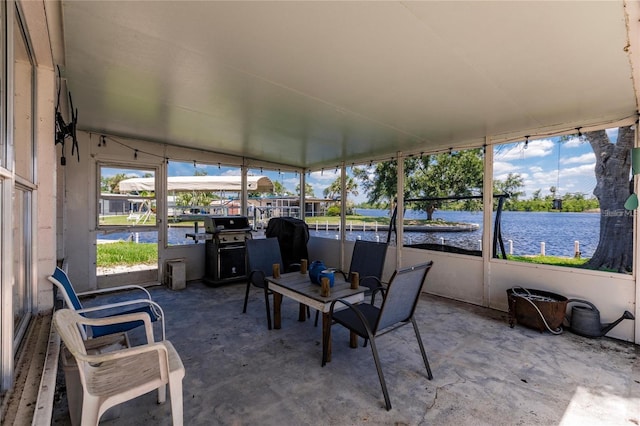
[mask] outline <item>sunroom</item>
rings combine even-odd
[[[55,302],[48,276],[62,261],[79,292],[132,283],[154,286],[165,282],[167,263],[178,260],[186,264],[186,283],[198,283],[207,277],[207,243],[185,235],[202,233],[203,229],[175,227],[176,212],[187,214],[168,182],[177,175],[236,175],[241,187],[231,202],[219,187],[216,199],[194,204],[219,212],[248,216],[257,229],[259,215],[297,216],[310,224],[309,257],[343,269],[348,266],[355,239],[377,239],[390,242],[383,275],[389,278],[395,269],[429,260],[434,262],[424,293],[506,313],[508,290],[516,286],[544,290],[596,303],[603,323],[612,322],[627,310],[637,318],[620,323],[606,336],[633,344],[640,344],[637,224],[632,195],[638,191],[630,154],[638,145],[640,4],[634,1],[580,2],[91,2],[65,1],[5,1],[2,12],[3,37],[2,180],[1,371],[3,395],[12,395],[35,324],[50,316]],[[571,230],[595,235],[590,241],[567,234],[558,253],[555,242],[542,240],[525,210],[512,225],[496,220],[499,200],[527,210],[544,195],[553,201],[551,216],[589,215],[590,222],[567,222],[549,234]],[[99,243],[119,233],[136,239],[150,233],[155,240],[154,266],[115,274],[100,268]],[[449,245],[449,234],[422,241],[408,226],[412,213],[432,209],[443,212],[467,209],[476,228],[454,251],[436,248]],[[533,263],[507,256],[514,253],[588,259],[602,256],[598,250],[615,251],[598,267],[590,268]],[[117,174],[153,178],[154,190],[121,195],[104,191],[109,178]],[[260,175],[291,189],[292,195],[254,201],[259,195],[246,184]],[[335,227],[306,216],[307,205],[319,210],[326,199],[340,200]],[[356,226],[346,212],[356,205],[387,210],[386,219]],[[597,197],[599,204],[588,213],[567,212],[568,205]],[[474,157],[459,170],[450,160]],[[440,170],[440,177],[424,172],[426,165]],[[347,186],[351,178],[360,183],[359,192]],[[515,235],[527,235],[528,252]],[[56,383],[44,373],[41,387]],[[443,176],[464,176],[462,185]],[[334,181],[339,188],[321,194]],[[434,181],[446,182],[435,194]],[[545,167],[531,160],[546,157]]]

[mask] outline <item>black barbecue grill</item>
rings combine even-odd
[[[206,216],[204,221],[206,234],[212,234],[212,238],[206,240],[205,255],[205,283],[212,285],[218,285],[243,279],[247,277],[246,264],[246,240],[252,238],[251,229],[247,216]]]

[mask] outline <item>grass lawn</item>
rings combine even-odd
[[[122,225],[129,226],[136,225],[135,220],[130,220],[127,215],[111,215],[107,216],[101,216],[99,221],[100,225]],[[156,222],[156,214],[151,214],[146,221],[141,220],[137,225],[154,225]]]
[[[150,265],[157,264],[158,258],[157,247],[157,243],[147,243],[121,242],[113,242],[115,243],[98,244],[97,249],[97,267],[109,267],[123,265],[129,265],[146,264]]]
[[[555,257],[557,256],[519,256],[507,255],[508,260],[520,261],[522,262],[538,264],[543,264],[559,266],[574,267],[583,267],[585,263],[589,261],[589,258]]]

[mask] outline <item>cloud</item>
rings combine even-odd
[[[577,137],[571,137],[565,142],[563,142],[562,147],[565,148],[575,148],[583,146],[586,142],[583,140]]]
[[[514,172],[508,172],[508,173],[496,174],[494,174],[494,180],[498,180],[505,181],[508,177],[509,173],[512,173]],[[519,173],[517,174],[525,180],[530,176],[528,173]]]
[[[300,182],[299,178],[297,178],[294,176],[292,177],[284,177],[282,180],[283,183],[286,183],[294,185],[298,185]]]
[[[536,185],[540,186],[540,185],[544,186],[555,185],[557,181],[557,173],[550,173],[549,171],[541,170],[536,172],[531,175],[531,179],[535,182]]]
[[[502,161],[495,161],[493,165],[493,170],[494,176],[495,176],[499,174],[517,173],[518,168],[511,163]]]
[[[533,173],[538,173],[543,171],[543,168],[539,166],[533,166],[528,169]]]
[[[338,178],[339,176],[340,178],[340,173],[334,173],[336,169],[331,169],[333,170],[328,170],[312,172],[310,178],[321,181],[328,181],[332,182]]]
[[[531,167],[532,175],[523,175],[524,181],[524,190],[526,194],[523,198],[526,198],[532,195],[534,191],[540,189],[543,196],[550,194],[549,188],[553,186],[558,188],[558,194],[563,195],[567,193],[573,193],[580,192],[588,195],[592,193],[596,183],[594,171],[595,162],[579,165],[575,167],[564,168],[560,169],[560,176],[557,170],[545,170],[540,167]]]
[[[222,176],[239,176],[241,175],[241,171],[238,167],[238,169],[231,169],[227,170],[222,173]]]
[[[561,169],[560,174],[560,178],[567,177],[587,177],[595,179],[594,168],[595,170],[595,162],[590,163],[582,165],[576,167],[568,168]]]
[[[496,151],[495,158],[497,160],[523,160],[538,157],[544,157],[551,154],[555,145],[553,141],[546,139],[542,140],[535,140],[528,143],[525,150],[525,143],[518,143],[500,146]]]
[[[568,164],[591,163],[595,163],[596,158],[594,152],[589,152],[591,153],[586,153],[578,156],[572,157],[562,158],[560,162],[562,163],[560,164]]]

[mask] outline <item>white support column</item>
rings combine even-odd
[[[340,230],[339,228],[340,242],[340,255],[341,269],[346,270],[345,254],[344,243],[346,236],[346,208],[347,204],[346,181],[346,169],[345,162],[341,162],[341,185],[340,189],[341,199]]]
[[[635,334],[634,339],[634,344],[640,344],[640,275],[637,271],[640,264],[640,244],[638,244],[638,239],[640,234],[638,231],[638,226],[640,226],[640,221],[638,218],[638,210],[633,210],[633,245],[634,261],[633,265],[635,277],[635,310],[634,314],[635,318],[634,330]],[[635,140],[634,147],[640,147],[640,132],[638,128],[640,125],[636,120],[635,129]],[[634,175],[633,178],[634,185],[633,186],[634,193],[638,193],[639,189],[638,180],[638,175]]]
[[[244,216],[248,215],[248,193],[247,184],[248,180],[247,177],[248,169],[245,158],[242,159],[241,174],[241,192],[240,196],[241,208],[242,215]],[[255,222],[254,225],[255,228]]]
[[[3,242],[0,246],[0,392],[10,389],[13,383],[14,369],[14,339],[13,294],[13,255],[12,234],[13,188],[15,179],[12,168],[13,160],[13,125],[0,127],[0,135],[2,142],[6,148],[7,170],[2,173],[0,189],[0,215],[2,219],[0,225],[0,234]],[[7,65],[4,71],[0,71],[0,75],[5,81],[4,87],[8,88],[9,92],[3,94],[3,103],[6,103],[3,120],[6,118],[6,123],[13,123],[13,61],[13,17],[16,10],[10,2],[4,2],[0,6],[0,20],[4,19],[7,51],[5,56]]]
[[[403,231],[404,213],[404,161],[402,157],[402,152],[398,151],[396,159],[397,163],[397,206],[396,227],[397,231],[396,246],[396,269],[401,268],[402,266]]]
[[[300,176],[299,183],[300,187],[299,212],[301,220],[305,220],[306,214],[306,206],[305,202],[306,198],[306,180],[305,173],[304,169],[300,169]]]
[[[483,270],[483,306],[490,306],[491,287],[490,289],[490,262],[492,255],[492,243],[493,239],[492,234],[493,191],[493,147],[490,143],[490,138],[485,136],[484,155],[483,201],[483,225],[482,248]]]

